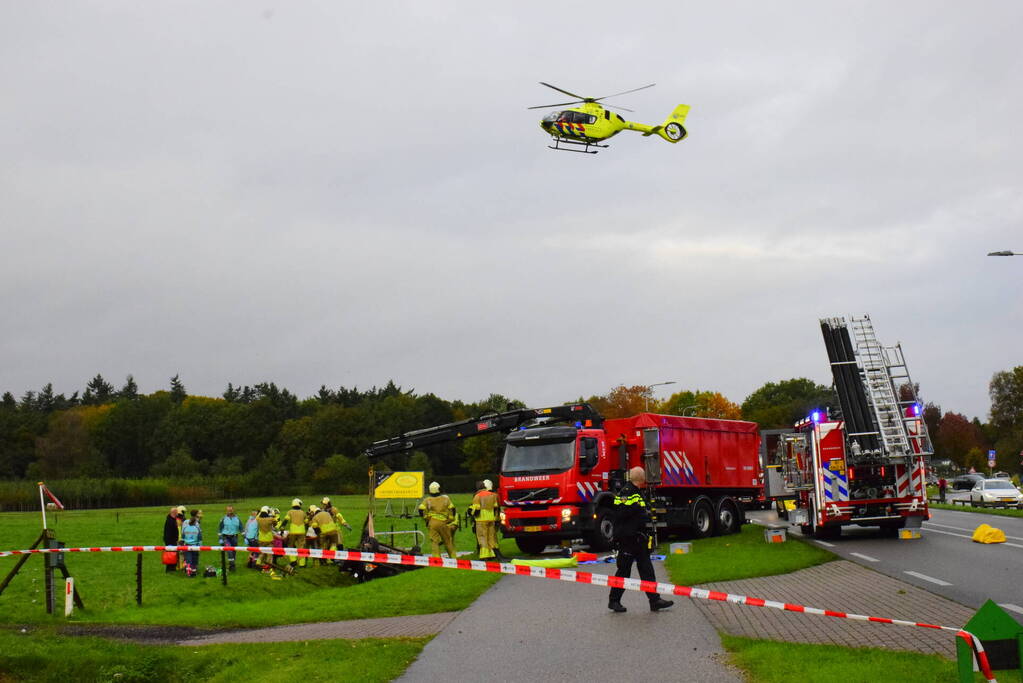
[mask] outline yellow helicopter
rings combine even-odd
[[[594,98],[580,96],[548,83],[539,82],[543,85],[575,98],[570,102],[530,107],[527,109],[541,109],[579,104],[580,106],[550,113],[541,120],[540,127],[551,136],[554,144],[548,147],[557,150],[596,154],[598,150],[593,148],[609,148],[607,144],[599,144],[623,130],[631,130],[641,132],[643,136],[658,135],[668,142],[676,143],[688,136],[684,124],[690,105],[679,104],[662,124],[653,126],[625,120],[621,115],[611,112],[610,107],[628,112],[633,111],[622,107],[598,104],[599,101],[649,88],[656,84],[651,84],[612,95]]]

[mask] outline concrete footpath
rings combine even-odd
[[[649,681],[741,681],[739,674],[724,664],[725,657],[717,633],[690,599],[668,596],[676,605],[662,612],[650,613],[645,594],[627,590],[622,601],[629,611],[618,615],[607,610],[608,588],[526,577],[506,576],[457,616],[425,648],[399,681],[406,682],[449,680],[461,683],[536,680],[577,681],[591,683],[596,680]],[[614,564],[582,565],[581,570],[613,574]],[[654,562],[659,582],[668,580],[660,562]]]

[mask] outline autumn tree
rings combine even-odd
[[[645,385],[637,385],[629,387],[620,384],[605,395],[592,396],[586,401],[605,418],[624,418],[646,412],[652,396],[652,391],[650,387]]]
[[[663,414],[678,415],[737,420],[742,418],[740,406],[726,398],[722,393],[714,391],[687,391],[677,392],[658,404],[657,410]]]
[[[943,416],[939,424],[936,437],[932,436],[935,442],[936,455],[949,459],[963,467],[967,467],[971,465],[969,455],[972,449],[983,450],[983,439],[976,426],[962,414],[947,411]]]
[[[808,415],[814,410],[838,405],[837,398],[832,389],[805,378],[795,378],[776,382],[769,382],[755,391],[746,398],[741,407],[743,419],[757,422],[761,428],[788,428]]]

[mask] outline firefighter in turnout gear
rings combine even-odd
[[[457,555],[452,535],[453,527],[457,519],[454,506],[448,496],[440,493],[440,484],[432,481],[429,487],[429,494],[418,506],[419,514],[427,520],[429,536],[433,550],[433,556],[440,557],[441,553],[440,546],[443,542],[450,558],[456,559]]]
[[[470,506],[470,511],[475,520],[475,529],[479,550],[479,559],[502,558],[498,549],[496,529],[496,522],[500,512],[498,495],[493,492],[493,483],[489,480],[483,480],[482,489],[476,493]]]
[[[321,502],[323,510],[329,513],[339,527],[343,527],[350,532],[352,527],[346,520],[340,510],[332,504],[329,497],[324,497]],[[344,549],[343,537],[339,529],[337,529],[338,536],[336,540],[336,545],[338,549]],[[323,547],[321,539],[321,547]]]
[[[340,542],[340,538],[338,526],[334,517],[327,510],[322,509],[315,505],[311,505],[309,509],[310,513],[310,527],[319,529],[320,534],[319,539],[321,551],[336,550]],[[320,559],[320,565],[327,564],[327,559]]]
[[[274,536],[274,528],[276,521],[271,512],[269,506],[263,506],[260,511],[257,517],[257,541],[260,548],[272,548]],[[276,557],[269,553],[261,553],[258,560],[266,567],[271,567],[276,565]]]
[[[616,576],[626,578],[630,576],[632,567],[635,562],[641,580],[655,582],[656,578],[650,557],[650,549],[651,538],[648,532],[648,528],[652,521],[647,502],[643,495],[642,489],[646,482],[645,470],[641,467],[634,467],[629,472],[629,482],[616,494],[613,504],[614,519],[613,530],[613,538],[618,547]],[[608,607],[615,612],[621,613],[628,610],[620,603],[625,588],[611,588]],[[672,606],[674,601],[663,600],[657,593],[647,593],[651,612],[656,611]]]
[[[286,546],[304,550],[306,541],[306,514],[302,507],[302,501],[297,498],[292,500],[292,507],[285,513],[284,518],[286,524],[287,538]],[[292,570],[296,565],[303,567],[306,565],[306,557],[293,557],[291,563]]]

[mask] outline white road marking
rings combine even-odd
[[[959,534],[932,528],[925,529],[930,533],[934,533],[954,536],[967,539],[972,540],[972,535]],[[1006,543],[992,544],[990,545],[995,545],[1006,546],[1023,549],[1023,544],[1019,544],[1008,542],[1004,542]],[[930,524],[928,521],[924,524]],[[1017,538],[1015,537],[1006,537],[1009,538]]]
[[[815,540],[814,542],[822,546],[831,548],[835,547],[835,544],[819,540]]]
[[[928,521],[923,523],[926,525],[935,526],[967,532],[972,534],[973,530],[971,529],[942,524]],[[1006,538],[1009,539],[1019,540],[1023,541],[1023,537],[1019,537],[1007,535]]]
[[[954,584],[938,579],[913,571],[904,571],[905,574],[933,583],[940,586],[950,586]]]
[[[1023,614],[1023,607],[1014,604],[1008,603],[998,603],[1001,607],[1018,613]]]
[[[869,562],[880,562],[880,560],[876,558],[864,554],[853,552],[851,552],[850,555],[855,556]]]

